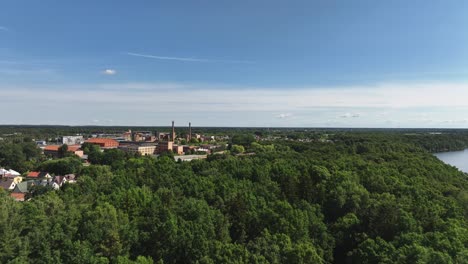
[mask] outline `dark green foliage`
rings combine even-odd
[[[424,149],[430,149],[408,135],[388,133],[340,133],[327,136],[330,142],[316,140],[307,143],[289,140],[259,143],[240,137],[232,140],[257,154],[250,156],[223,154],[210,155],[207,160],[197,160],[190,162],[175,162],[170,153],[157,158],[129,156],[118,150],[102,151],[90,145],[85,145],[84,149],[93,164],[85,167],[77,164],[78,159],[71,157],[43,162],[39,167],[54,173],[74,172],[80,175],[77,184],[67,184],[57,192],[36,188],[30,201],[22,203],[12,201],[4,191],[0,193],[0,263],[7,263],[214,263],[465,263],[468,256],[468,182],[466,174],[444,164]],[[289,133],[300,139],[306,137],[308,132]],[[322,138],[317,134],[313,134],[314,138]]]
[[[0,167],[4,167],[13,169],[19,171],[25,171],[33,169],[36,163],[43,159],[41,154],[41,150],[37,147],[35,143],[31,141],[21,140],[16,140],[12,141],[0,141]]]
[[[62,159],[53,160],[49,160],[44,162],[40,165],[39,170],[42,171],[48,172],[52,174],[57,175],[75,174],[80,172],[82,166],[82,162],[79,157],[75,156],[71,156],[71,157],[62,158]]]
[[[68,151],[68,145],[66,144],[64,144],[58,148],[58,157],[61,158],[68,157],[70,156],[74,154],[69,152]]]
[[[231,142],[234,145],[240,145],[245,146],[243,147],[250,146],[254,141],[255,143],[255,139],[254,135],[250,134],[237,134],[232,137]]]

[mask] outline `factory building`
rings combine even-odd
[[[116,148],[119,146],[119,142],[113,139],[107,138],[91,138],[85,141],[87,143],[98,145],[102,148]]]
[[[121,146],[118,148],[126,152],[133,153],[139,153],[143,156],[148,155],[154,155],[156,152],[156,145],[128,145],[124,146]]]

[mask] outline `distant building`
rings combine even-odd
[[[73,145],[81,145],[84,141],[84,140],[83,136],[63,136],[62,139],[62,144]]]
[[[124,132],[122,136],[124,141],[132,141],[132,130],[128,130],[127,132]]]
[[[44,148],[44,154],[49,156],[56,157],[56,158],[59,157],[59,148],[62,146],[56,145],[49,145]],[[68,149],[67,151],[72,153],[80,157],[82,157],[84,154],[83,150],[79,149],[82,147],[79,145],[71,145],[66,147],[68,147]]]
[[[180,156],[174,156],[174,158],[177,162],[180,158],[181,161],[189,161],[199,159],[206,159],[207,157],[207,155],[182,155]]]
[[[170,141],[171,134],[166,132],[161,132],[157,133],[157,135],[158,141]]]
[[[102,148],[116,148],[119,146],[119,142],[113,139],[107,138],[91,138],[85,141],[87,143],[98,145]]]
[[[138,142],[152,142],[156,141],[156,137],[152,135],[150,131],[137,131],[132,133],[131,141]]]
[[[173,148],[172,149],[175,154],[180,155],[184,154],[184,147],[180,145],[173,145]]]
[[[196,152],[204,152],[209,154],[211,151],[212,150],[205,148],[200,148],[202,147],[198,148],[197,147]]]
[[[196,146],[190,146],[186,145],[184,146],[183,147],[183,152],[186,153],[190,153],[195,152],[195,150]]]
[[[35,143],[39,146],[43,146],[47,145],[47,142],[44,140],[36,140]]]
[[[159,154],[160,153],[171,151],[173,150],[173,142],[169,141],[168,141],[159,142],[159,143],[157,147],[157,151],[155,151]]]
[[[154,155],[156,152],[156,145],[124,145],[126,146],[121,146],[118,148],[126,152],[133,153],[139,153],[144,156],[147,155]]]

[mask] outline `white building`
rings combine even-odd
[[[83,136],[63,136],[62,139],[62,144],[73,145],[79,145],[83,144],[84,140]]]

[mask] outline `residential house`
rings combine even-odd
[[[11,179],[4,179],[0,180],[0,187],[7,191],[12,190],[15,188],[16,184],[13,179],[9,178]]]
[[[10,195],[12,197],[17,201],[24,201],[25,197],[25,195],[30,191],[28,191],[31,185],[32,187],[33,183],[26,182],[17,183]]]
[[[63,176],[55,176],[53,180],[52,187],[56,190],[58,190],[66,181],[65,177]]]
[[[24,201],[25,197],[26,194],[24,193],[13,193],[13,191],[10,195],[10,197],[14,198],[17,201]]]
[[[37,179],[44,178],[51,179],[52,177],[49,173],[45,172],[40,172],[32,171],[34,172],[29,172],[27,176],[29,178]]]
[[[42,179],[36,180],[34,181],[34,185],[38,186],[47,187],[53,187],[53,180],[50,178],[44,178]]]
[[[74,174],[67,174],[64,176],[68,183],[76,183],[76,175]]]
[[[7,179],[12,179],[15,184],[16,184],[22,181],[22,178],[20,173],[11,169],[9,170],[5,170],[7,169],[0,168],[0,179],[6,180]]]
[[[31,192],[31,188],[34,186],[51,187],[53,188],[53,182],[51,178],[41,178],[43,179],[25,181],[17,184],[16,185],[13,190],[10,196],[14,198],[18,201],[24,201],[26,195]]]
[[[0,176],[3,177],[7,177],[9,178],[18,176],[22,175],[20,173],[11,169],[7,170],[3,168],[0,168]]]
[[[19,176],[14,176],[16,177],[11,177],[8,179],[12,179],[15,184],[17,184],[23,181],[23,177]]]
[[[66,183],[76,183],[76,176],[73,174],[68,174],[64,176],[55,176],[51,184],[52,184],[51,186],[56,190],[60,188]]]

